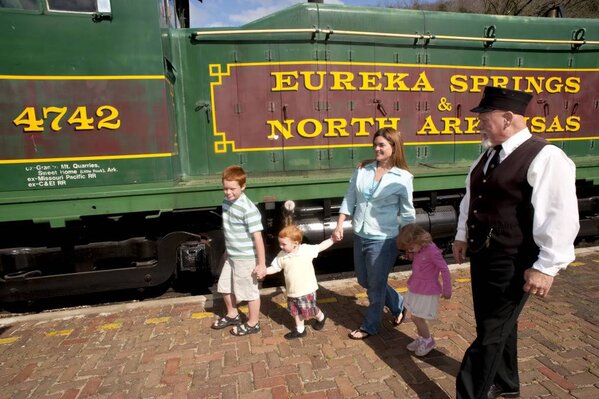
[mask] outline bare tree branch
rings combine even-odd
[[[562,12],[564,16],[579,18],[599,18],[599,0],[469,0],[438,0],[432,3],[425,2],[421,0],[396,0],[394,5],[387,2],[387,7],[440,11],[448,11],[466,13],[479,13],[501,15],[542,16],[546,16],[549,10],[558,7]]]
[[[527,0],[527,1],[514,11],[513,15],[520,15],[525,8],[532,3],[533,0]],[[514,5],[517,7],[518,7],[518,4]]]

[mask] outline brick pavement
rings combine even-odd
[[[394,329],[387,315],[381,334],[362,341],[347,339],[347,331],[359,326],[366,301],[364,293],[354,279],[322,283],[319,291],[320,305],[329,318],[323,331],[308,330],[307,338],[287,342],[283,336],[294,324],[284,308],[285,299],[280,289],[262,289],[261,333],[244,337],[231,336],[228,329],[217,331],[208,328],[214,316],[223,310],[222,301],[217,299],[214,305],[200,297],[166,300],[0,319],[0,398],[288,398],[455,398],[454,381],[463,353],[474,336],[468,269],[452,269],[454,296],[450,301],[441,300],[440,319],[431,326],[439,347],[424,358],[415,358],[404,347],[415,335],[414,325],[409,321]],[[599,398],[599,274],[599,251],[597,247],[578,252],[578,259],[557,280],[548,299],[531,298],[520,319],[519,358],[523,398]],[[396,273],[390,281],[400,292],[405,290],[406,273]]]

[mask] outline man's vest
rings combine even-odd
[[[531,202],[532,188],[527,181],[527,172],[532,161],[545,145],[550,144],[543,139],[533,136],[517,148],[495,168],[484,173],[484,167],[489,154],[484,155],[472,171],[470,177],[470,196],[469,213],[467,221],[468,245],[471,253],[476,253],[487,248],[494,250],[498,250],[507,254],[515,254],[523,251],[529,254],[538,253],[538,249],[533,239],[532,228],[534,212]]]

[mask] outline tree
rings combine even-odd
[[[470,0],[437,0],[433,2],[426,2],[423,0],[398,0],[395,5],[389,7],[439,11],[445,11],[467,13],[476,13],[502,15],[537,16],[560,16],[574,18],[599,18],[599,0]]]

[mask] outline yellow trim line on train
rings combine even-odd
[[[84,161],[111,160],[134,159],[151,158],[170,157],[175,154],[168,152],[170,153],[133,154],[121,155],[98,156],[76,157],[51,158],[29,159],[0,160],[0,164],[11,164],[34,163],[61,162]]]

